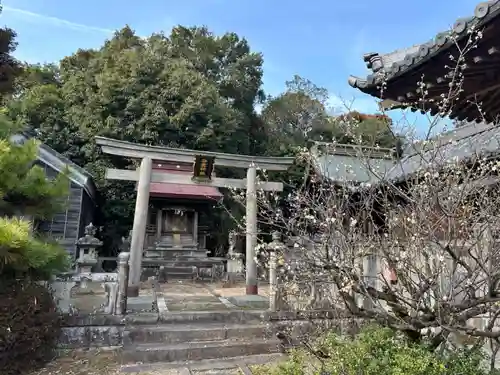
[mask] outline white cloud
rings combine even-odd
[[[3,11],[8,14],[9,13],[15,14],[21,16],[27,20],[38,21],[55,26],[69,28],[75,30],[83,31],[88,32],[94,32],[106,34],[110,34],[114,33],[114,30],[107,28],[98,27],[74,22],[70,21],[60,18],[46,15],[26,10],[8,6],[3,6]]]

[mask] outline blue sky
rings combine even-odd
[[[277,94],[283,90],[285,81],[297,73],[328,89],[332,95],[332,104],[338,104],[340,98],[350,101],[354,99],[353,108],[366,112],[376,112],[376,101],[348,87],[347,79],[350,74],[362,76],[367,72],[361,56],[367,52],[387,52],[426,41],[439,32],[447,29],[460,17],[472,15],[477,2],[472,0],[409,0],[402,2],[398,0],[352,0],[348,1],[322,0],[307,1],[291,0],[185,0],[181,1],[155,0],[132,1],[104,0],[69,1],[65,0],[3,0],[4,11],[0,16],[0,23],[17,30],[19,46],[16,55],[19,59],[31,62],[54,62],[80,48],[99,47],[116,29],[128,24],[142,37],[161,30],[168,32],[175,25],[206,25],[217,34],[231,30],[248,39],[253,49],[264,54],[264,87],[267,93]],[[420,132],[424,131],[428,120],[424,116],[411,114],[403,121],[416,124]],[[393,110],[392,116],[397,122],[406,114]]]

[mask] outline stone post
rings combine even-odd
[[[194,212],[193,221],[193,241],[195,245],[199,248],[198,245],[198,224],[199,216],[198,211],[196,211]]]
[[[270,295],[269,307],[270,311],[275,312],[277,309],[277,274],[276,270],[277,266],[277,258],[275,250],[270,250],[269,259],[269,297]]]
[[[244,271],[244,267],[242,259],[244,255],[236,249],[237,241],[238,237],[236,232],[232,231],[229,234],[229,248],[227,256],[228,259],[227,264],[227,280],[229,284],[235,283],[239,278],[243,276]]]
[[[136,297],[139,293],[142,259],[148,214],[148,210],[150,191],[150,187],[152,171],[152,159],[145,156],[142,160],[139,172],[139,179],[137,189],[137,194],[131,242],[129,288],[127,295],[130,297]]]
[[[71,291],[73,287],[77,284],[75,281],[51,281],[49,284],[50,289],[52,292],[56,303],[59,310],[64,313],[67,313],[71,311]]]
[[[163,212],[165,212],[161,209],[157,209],[157,218],[156,227],[157,225],[156,241],[159,241],[161,237],[162,233],[163,217]]]
[[[126,252],[121,252],[118,257],[118,294],[116,310],[116,315],[125,315],[127,310],[127,293],[129,274],[129,263],[130,253]]]
[[[269,259],[269,298],[270,296],[269,304],[269,308],[271,312],[277,311],[278,307],[278,301],[279,295],[278,288],[277,265],[277,252],[283,249],[284,245],[280,240],[280,232],[272,232],[272,242],[268,245]]]
[[[246,207],[246,295],[258,295],[257,272],[257,265],[255,259],[255,249],[257,241],[257,202],[256,179],[256,167],[253,162],[249,167],[247,171]]]

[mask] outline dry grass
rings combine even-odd
[[[265,364],[267,365],[252,365],[248,366],[253,375],[269,375],[273,373],[273,369],[275,369],[277,365],[273,364],[274,365]]]
[[[273,363],[250,365],[248,366],[253,375],[274,375],[296,373],[311,375],[321,373],[320,369],[322,368],[321,362],[316,358],[309,355],[301,351],[296,351],[297,355],[302,359],[298,362],[301,364],[295,364],[289,360],[282,360],[271,362]]]

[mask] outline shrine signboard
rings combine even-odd
[[[193,173],[193,178],[196,179],[207,180],[211,180],[211,178],[214,166],[215,158],[214,156],[210,156],[196,155],[194,164]]]

